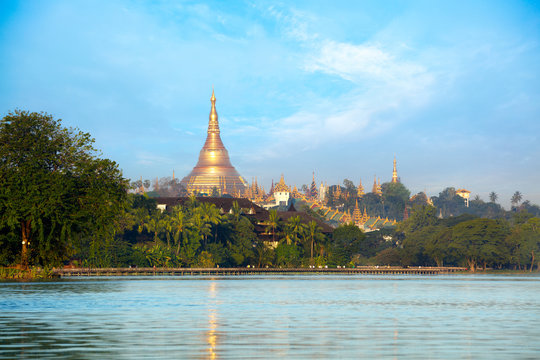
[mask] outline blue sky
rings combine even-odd
[[[508,208],[510,196],[517,190],[534,203],[540,202],[540,3],[529,1],[310,1],[281,2],[251,1],[66,1],[4,1],[0,2],[0,115],[16,108],[51,113],[66,124],[91,133],[105,156],[118,162],[125,176],[132,179],[171,176],[184,177],[195,164],[206,136],[211,90],[215,87],[222,137],[235,167],[249,181],[254,177],[268,189],[273,178],[276,182],[283,173],[288,184],[308,184],[315,170],[317,182],[340,183],[346,178],[370,188],[375,174],[384,182],[390,180],[394,155],[402,182],[414,193],[426,190],[431,197],[449,186],[465,188],[487,201],[489,192],[498,192],[502,204]]]

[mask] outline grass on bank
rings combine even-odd
[[[49,279],[54,277],[53,270],[52,268],[48,268],[34,267],[26,269],[15,268],[11,267],[0,267],[0,280],[24,280],[45,279]]]

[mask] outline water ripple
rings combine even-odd
[[[196,359],[243,358],[255,359],[272,358],[409,358],[413,359],[540,358],[540,276],[478,276],[454,275],[433,277],[407,276],[300,276],[224,276],[74,279],[40,283],[0,283],[0,359],[25,358],[80,358],[85,359],[122,358],[192,358]]]

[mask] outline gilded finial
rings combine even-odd
[[[393,165],[392,182],[392,183],[396,183],[398,182],[398,178],[396,164],[396,158],[394,155]]]
[[[208,133],[215,133],[219,134],[220,130],[219,129],[218,116],[215,105],[216,100],[214,92],[214,88],[212,86],[212,91],[211,104],[212,102],[211,111],[209,117]]]

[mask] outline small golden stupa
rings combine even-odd
[[[236,196],[244,193],[248,185],[244,178],[243,179],[230,162],[228,152],[224,146],[220,137],[220,132],[218,120],[218,116],[215,105],[216,100],[213,89],[211,100],[211,111],[209,117],[209,121],[206,141],[200,153],[198,162],[189,175],[183,178],[181,183],[186,189],[189,194],[196,193],[201,193],[212,194],[213,189],[216,188],[220,194],[229,194]]]

